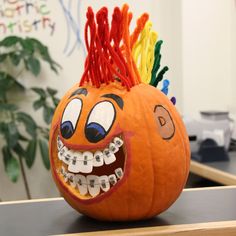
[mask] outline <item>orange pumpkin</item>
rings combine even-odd
[[[84,214],[97,219],[120,221],[144,219],[152,217],[168,208],[177,198],[185,185],[189,169],[189,155],[190,157],[188,138],[184,125],[177,111],[166,95],[152,86],[140,82],[127,87],[126,80],[120,79],[121,75],[113,77],[106,81],[100,79],[99,84],[93,80],[92,75],[87,73],[83,74],[87,79],[71,88],[62,99],[54,115],[50,136],[50,153],[52,174],[59,190],[68,203],[75,209]],[[133,77],[129,67],[124,76]],[[120,12],[120,16],[125,17],[126,5]],[[85,66],[85,72],[89,64],[88,60],[89,54]],[[110,76],[115,71],[110,67]],[[113,59],[114,68],[118,68]],[[134,68],[133,75],[137,72]]]

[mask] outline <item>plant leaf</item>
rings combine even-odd
[[[34,46],[34,47],[38,49],[41,54],[47,49],[47,47],[43,45],[40,41],[35,38],[28,38]]]
[[[26,156],[26,152],[25,151],[19,142],[13,147],[14,152],[18,155],[17,156],[21,157],[25,157]]]
[[[4,61],[6,60],[4,59],[6,59],[8,54],[6,53],[4,54],[0,54],[0,63]]]
[[[29,70],[36,76],[38,76],[40,72],[41,66],[40,68],[40,63],[38,59],[33,57],[34,56],[30,56],[27,60],[27,66],[28,70]]]
[[[12,104],[0,103],[0,112],[5,111],[15,111],[19,108],[14,104]]]
[[[19,54],[13,53],[11,53],[9,54],[12,64],[16,66],[20,63],[21,57]]]
[[[13,156],[11,152],[9,147],[5,146],[2,149],[2,154],[3,154],[5,170],[7,174],[12,182],[17,182],[20,172],[20,168],[18,160]]]
[[[54,106],[57,107],[60,101],[60,99],[54,97],[52,98]]]
[[[14,80],[14,86],[15,86],[20,89],[22,90],[26,90],[25,89],[24,85],[23,85],[15,79]]]
[[[22,142],[26,142],[30,140],[29,139],[21,134],[19,132],[19,140],[24,141]]]
[[[6,124],[7,126],[7,128],[4,135],[5,135],[6,140],[8,145],[10,148],[14,148],[17,144],[19,138],[19,134],[16,124],[14,122],[10,122]]]
[[[27,52],[27,54],[32,55],[34,52],[34,46],[32,40],[29,38],[25,38],[27,39],[21,39],[20,41],[21,47],[22,45],[23,50]]]
[[[34,45],[38,50],[40,54],[41,55],[43,60],[49,63],[51,69],[56,73],[58,73],[58,72],[56,67],[61,68],[61,66],[52,59],[49,52],[48,47],[44,46],[41,42],[34,38],[30,38],[30,39],[34,44]]]
[[[0,124],[0,133],[4,136],[5,140],[10,148],[14,148],[15,147],[17,143],[19,138],[19,133],[16,124],[13,122],[8,123],[2,122]]]
[[[45,105],[45,99],[38,99],[40,100],[36,100],[33,104],[33,106],[34,110],[38,110],[39,109]]]
[[[25,89],[23,85],[19,83],[16,79],[9,74],[0,71],[0,93],[3,93],[7,91],[5,90],[8,90],[14,86],[15,86],[20,89],[24,90]]]
[[[13,86],[14,82],[14,78],[8,74],[4,72],[0,71],[0,91],[1,91],[5,92],[4,91],[9,89]]]
[[[59,103],[61,101],[56,97],[54,96],[56,95],[58,91],[54,89],[47,87],[47,91],[50,96],[53,103],[56,108]]]
[[[9,36],[5,38],[1,41],[0,42],[0,46],[9,47],[10,47],[14,45],[18,42],[19,42],[19,37],[15,36]]]
[[[44,139],[39,139],[39,145],[42,158],[44,165],[46,168],[47,169],[49,170],[50,169],[49,154],[48,145],[47,141],[43,140]]]
[[[34,92],[38,94],[42,99],[46,99],[47,95],[45,91],[43,90],[45,89],[34,87],[32,88],[31,88]]]
[[[17,121],[23,123],[25,127],[27,132],[34,138],[36,137],[36,132],[37,126],[35,122],[31,116],[26,113],[22,112],[18,112],[17,114],[16,112],[16,117]]]
[[[0,133],[2,133],[2,134],[6,132],[7,126],[8,125],[4,122],[0,122]]]
[[[30,140],[27,147],[26,152],[26,163],[28,168],[31,168],[35,160],[36,154],[37,142],[34,138],[33,140]]]
[[[43,112],[43,116],[44,120],[47,124],[50,124],[54,113],[54,109],[52,107],[44,106]]]
[[[54,96],[56,95],[58,91],[54,89],[48,87],[46,88],[49,95],[53,97]]]

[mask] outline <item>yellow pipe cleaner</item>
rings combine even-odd
[[[142,82],[149,84],[151,79],[151,74],[153,66],[154,60],[154,53],[155,45],[157,41],[158,37],[158,34],[154,31],[150,30],[152,29],[152,22],[148,21],[145,25],[145,26],[139,38],[135,44],[133,48],[132,53],[134,60],[140,73]]]

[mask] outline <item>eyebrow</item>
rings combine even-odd
[[[85,96],[87,96],[88,92],[86,88],[80,88],[76,90],[70,95],[71,96],[68,98],[74,97],[72,96],[83,94]]]
[[[120,96],[113,94],[107,94],[100,96],[102,97],[109,98],[114,100],[120,108],[121,109],[123,110],[124,104],[123,100]]]

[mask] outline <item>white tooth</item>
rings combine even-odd
[[[65,145],[58,153],[58,157],[61,161],[63,159],[64,155],[68,150],[68,149]]]
[[[104,164],[103,153],[100,151],[96,151],[94,154],[93,162],[93,166],[96,167],[102,166]]]
[[[108,178],[111,185],[115,185],[117,183],[117,179],[115,175],[116,174],[111,174],[113,175],[109,175]]]
[[[82,159],[82,153],[78,152],[74,152],[72,158],[70,160],[68,168],[69,171],[75,173],[79,173],[80,167],[80,161],[78,161]]]
[[[121,179],[123,175],[123,171],[122,168],[117,168],[115,171],[116,176],[120,179]]]
[[[63,177],[65,182],[69,181],[68,180],[68,173],[66,172],[64,172]]]
[[[121,147],[123,144],[124,143],[123,140],[118,137],[115,137],[113,141],[117,147]]]
[[[105,192],[106,192],[110,189],[110,185],[109,180],[107,175],[102,175],[104,176],[100,176],[99,179],[101,189]]]
[[[93,169],[93,153],[87,151],[83,153],[81,157],[78,157],[79,163],[78,167],[79,171],[79,172],[86,173],[91,173]]]
[[[115,153],[119,151],[119,147],[114,144],[115,143],[110,143],[109,148],[109,150],[113,153]]]
[[[81,195],[86,195],[88,191],[87,186],[87,181],[85,176],[81,175],[77,174],[79,175],[76,175],[75,177],[77,184],[78,189]]]
[[[71,186],[75,188],[76,186],[76,184],[75,175],[71,173],[68,173],[68,176],[67,174],[69,182]]]
[[[115,156],[110,150],[106,148],[106,150],[105,148],[103,152],[104,156],[103,154],[105,164],[108,165],[116,161],[116,157]]]
[[[68,149],[63,155],[62,160],[65,164],[69,165],[70,159],[71,159],[73,155],[73,151],[72,151]]]
[[[88,174],[87,179],[88,190],[91,196],[93,197],[97,196],[100,192],[100,190],[99,177],[94,175],[89,175]]]
[[[59,135],[57,138],[57,147],[59,152],[63,146],[64,146],[61,140],[60,139]]]

